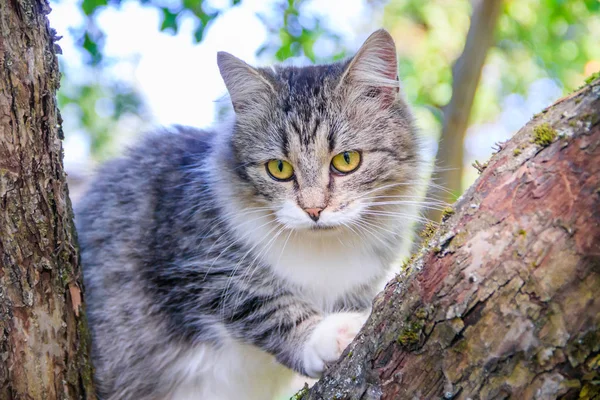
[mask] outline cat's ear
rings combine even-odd
[[[217,62],[220,72],[230,96],[235,112],[238,113],[252,109],[272,96],[275,91],[273,86],[261,72],[231,54],[224,52],[218,52],[217,57]]]
[[[396,99],[399,92],[398,67],[395,44],[390,34],[385,29],[380,29],[369,36],[353,58],[349,62],[344,71],[338,87],[344,85],[350,85],[352,97],[366,95],[379,100],[384,107],[391,105]]]

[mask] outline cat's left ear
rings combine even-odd
[[[229,93],[235,112],[238,114],[247,110],[250,111],[268,101],[275,92],[273,85],[258,69],[254,68],[231,54],[224,52],[218,52],[217,57],[217,63],[222,77]]]
[[[399,92],[398,65],[395,44],[390,34],[383,28],[371,34],[348,64],[337,87],[349,84],[353,97],[366,96],[378,99],[383,107],[391,105],[397,98]]]

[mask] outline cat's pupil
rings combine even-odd
[[[280,160],[278,160],[278,168],[281,173],[283,170],[283,162]]]
[[[350,156],[348,152],[344,152],[343,156],[346,163],[349,164],[350,164]]]

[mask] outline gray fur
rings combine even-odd
[[[274,253],[284,249],[254,248],[239,232],[251,231],[264,221],[273,225],[272,232],[294,238],[296,234],[278,222],[270,212],[260,220],[235,230],[230,207],[250,216],[257,207],[276,207],[284,200],[293,200],[302,207],[326,206],[340,210],[367,192],[381,189],[378,195],[409,196],[417,192],[420,167],[418,143],[410,112],[398,91],[395,59],[377,82],[353,65],[363,62],[357,59],[323,66],[254,69],[229,55],[219,55],[219,64],[237,113],[232,123],[207,132],[182,127],[150,134],[123,156],[104,165],[76,211],[90,324],[93,332],[93,358],[99,395],[104,399],[162,399],[178,384],[178,377],[166,373],[172,363],[200,344],[221,345],[226,338],[255,346],[276,357],[279,362],[301,374],[305,372],[299,351],[324,314],[345,310],[367,310],[386,269],[373,270],[368,281],[355,284],[330,303],[310,300],[311,287],[299,285],[276,273],[258,249]],[[369,218],[370,223],[393,227],[379,233],[370,249],[388,265],[398,257],[397,250],[411,222],[393,213],[407,208],[401,204],[369,207],[382,212]],[[341,149],[362,151],[364,162],[358,170],[340,180],[327,172],[329,160]],[[295,166],[296,178],[290,183],[275,182],[265,174],[265,160],[287,159]],[[297,235],[352,235],[345,227],[323,230],[315,228]],[[389,52],[389,34],[378,32],[369,46]],[[361,233],[368,238],[370,230]]]

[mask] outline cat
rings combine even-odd
[[[383,284],[409,235],[418,211],[422,166],[419,139],[410,110],[399,88],[395,43],[385,29],[372,34],[352,59],[323,66],[255,68],[229,54],[221,52],[216,59],[234,109],[232,120],[210,131],[179,127],[148,135],[124,155],[102,166],[89,190],[76,208],[76,214],[98,396],[105,400],[212,400],[269,400],[287,386],[295,372],[315,379],[338,358],[363,325],[369,313],[372,300]]]

